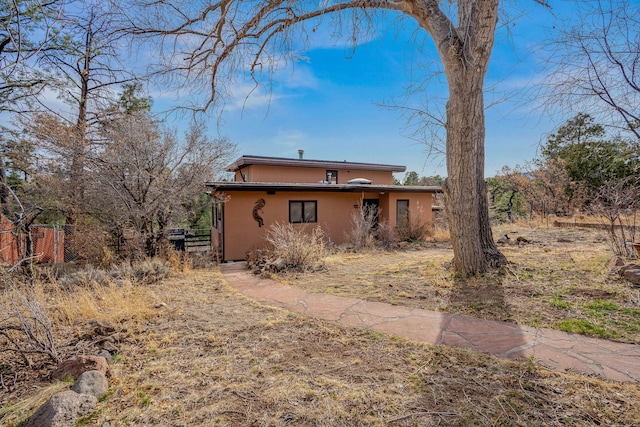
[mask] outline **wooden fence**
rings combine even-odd
[[[46,263],[60,263],[64,262],[64,231],[55,226],[37,225],[30,228],[31,246],[32,250],[31,257],[35,262]],[[16,265],[28,252],[26,247],[28,243],[27,236],[16,232],[12,223],[6,219],[3,218],[0,224],[0,264]]]

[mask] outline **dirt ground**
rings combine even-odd
[[[256,304],[229,287],[215,268],[192,270],[144,288],[144,294],[137,302],[145,311],[115,318],[112,309],[104,308],[99,319],[79,319],[72,325],[56,328],[65,355],[94,351],[87,335],[93,320],[112,322],[119,337],[109,393],[99,402],[97,411],[77,425],[108,426],[538,426],[632,426],[640,419],[640,385],[608,382],[571,373],[547,371],[531,360],[519,362],[501,360],[467,350],[421,344],[373,332],[348,329]],[[568,290],[561,301],[575,302],[598,289],[618,295],[624,283],[602,283],[602,258],[585,255],[596,243],[587,236],[584,250],[566,251],[567,262],[581,267],[567,276],[551,262],[560,256],[554,250],[545,253],[545,244],[504,248],[508,255],[530,251],[531,255],[512,265],[501,280],[466,284],[476,291],[458,289],[442,266],[452,256],[446,246],[374,257],[356,254],[332,261],[316,282],[304,274],[287,278],[314,289],[337,293],[359,292],[360,297],[383,300],[391,298],[394,303],[465,311],[521,321],[524,306],[516,311],[517,299],[533,298],[528,307],[547,304],[549,291],[536,289],[542,275],[549,288]],[[0,425],[18,426],[50,395],[68,384],[53,384],[44,377],[54,366],[42,360],[38,378],[4,359],[5,370],[17,373],[11,382],[6,374],[0,391]],[[547,309],[543,309],[534,316],[542,322]],[[358,279],[353,285],[346,278]],[[498,282],[505,286],[496,291]]]

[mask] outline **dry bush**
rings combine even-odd
[[[104,267],[108,267],[116,261],[116,257],[109,245],[110,237],[109,233],[102,227],[96,224],[79,223],[71,227],[65,228],[65,249],[66,257],[70,258],[74,261],[83,261],[87,263]]]
[[[435,242],[446,242],[450,241],[450,230],[446,227],[436,225],[433,230],[432,240]]]
[[[351,214],[351,229],[347,237],[347,241],[352,245],[353,249],[357,251],[363,248],[369,248],[375,245],[375,230],[376,220],[379,215],[379,208],[372,206],[364,206]]]
[[[73,290],[54,284],[49,286],[51,316],[60,324],[73,325],[80,322],[97,319],[117,324],[123,321],[141,321],[153,315],[155,311],[152,306],[157,302],[154,293],[146,286],[142,286],[126,280],[102,283],[89,287],[77,288]]]
[[[45,357],[56,363],[60,361],[53,333],[53,326],[45,303],[46,299],[41,287],[36,285],[19,286],[14,282],[2,295],[2,309],[3,314],[0,318],[0,353],[11,353],[18,356],[24,365],[30,367],[34,364],[34,358]]]
[[[292,270],[301,271],[320,268],[323,263],[323,259],[327,251],[325,234],[321,227],[316,225],[309,233],[305,227],[297,228],[290,224],[283,224],[277,223],[269,227],[265,238],[270,247],[269,249],[270,257],[276,259],[280,259],[285,269]]]
[[[81,288],[91,289],[100,286],[107,286],[113,283],[134,282],[141,284],[152,284],[169,277],[172,273],[172,269],[168,262],[158,258],[154,258],[132,263],[128,261],[112,266],[109,269],[105,270],[89,265],[77,270],[66,272],[49,270],[49,276],[45,278],[48,281],[55,282],[57,286],[69,291]]]
[[[391,249],[396,245],[398,241],[398,237],[395,228],[390,225],[387,221],[383,221],[378,224],[378,226],[375,231],[375,235],[377,244],[386,250]]]
[[[433,223],[426,219],[422,208],[420,207],[418,210],[417,214],[412,215],[407,220],[401,221],[396,225],[396,233],[400,241],[414,242],[423,241],[433,234]]]
[[[111,268],[108,272],[110,277],[118,279],[135,281],[142,284],[150,284],[158,282],[169,277],[172,272],[170,265],[164,260],[157,258],[151,258],[132,263],[130,262],[125,262]]]
[[[159,260],[148,260],[135,264],[125,263],[104,271],[90,266],[68,273],[50,271],[49,276],[43,273],[31,282],[17,278],[2,291],[1,298],[0,312],[8,313],[0,318],[0,351],[11,351],[21,355],[23,363],[31,365],[30,354],[45,355],[56,362],[58,358],[52,330],[61,323],[71,325],[75,322],[84,320],[99,319],[117,322],[122,320],[144,318],[152,314],[155,298],[148,286],[170,276],[171,272],[167,265]],[[7,282],[7,277],[3,277],[3,281]]]

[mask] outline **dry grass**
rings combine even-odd
[[[495,230],[496,239],[508,233],[511,243],[500,246],[511,263],[502,272],[460,281],[444,267],[454,256],[448,243],[436,242],[410,250],[391,252],[372,251],[355,254],[337,254],[326,258],[326,270],[319,273],[281,273],[274,278],[287,284],[300,287],[311,292],[321,292],[425,309],[467,314],[489,319],[509,321],[524,325],[559,329],[640,344],[640,291],[616,276],[609,275],[608,261],[611,257],[604,232],[589,229],[540,227],[538,223],[529,223],[497,226]],[[571,323],[577,320],[588,328],[572,329]],[[517,237],[525,238],[530,242],[517,244]]]
[[[348,329],[255,304],[228,287],[217,272],[194,271],[184,276],[150,286],[150,290],[168,304],[141,325],[141,329],[121,346],[108,396],[99,403],[97,411],[84,421],[88,426],[100,426],[107,422],[112,426],[285,426],[470,426],[589,425],[633,425],[639,417],[640,387],[632,384],[615,384],[590,378],[543,370],[530,361],[521,362],[505,361],[466,350],[430,346],[368,331]],[[5,414],[0,423],[11,426],[20,422],[21,417],[8,418]],[[10,402],[18,404],[22,401],[9,393]]]
[[[594,378],[543,369],[533,361],[507,361],[466,350],[422,344],[370,331],[349,329],[256,304],[227,286],[217,269],[189,269],[168,279],[142,286],[134,284],[114,284],[42,293],[54,318],[58,320],[57,336],[67,354],[89,351],[78,337],[85,336],[92,318],[114,323],[122,334],[108,394],[83,424],[90,426],[200,426],[425,426],[636,425],[640,415],[640,385],[607,382]],[[445,310],[454,307],[476,314],[504,312],[514,317],[523,316],[510,302],[529,299],[528,308],[551,304],[543,294],[576,284],[572,298],[587,298],[577,289],[605,289],[601,283],[602,259],[594,239],[563,230],[565,237],[580,238],[587,250],[555,248],[555,244],[503,248],[510,259],[519,259],[501,276],[481,278],[460,285],[441,265],[452,256],[445,244],[415,251],[335,254],[325,259],[328,268],[321,273],[287,275],[288,280],[298,283],[325,281],[327,291],[407,304],[432,304]],[[41,401],[67,384],[50,384],[45,377],[53,367],[45,363],[36,374],[20,372],[15,385],[0,386],[0,425],[15,427],[22,423]],[[479,307],[473,299],[491,290],[497,307]],[[88,309],[62,309],[70,304],[87,305]],[[475,304],[462,303],[466,297]]]
[[[135,285],[128,282],[120,285],[116,284],[102,285],[90,288],[81,288],[71,292],[57,288],[49,289],[48,295],[50,300],[50,311],[60,325],[71,326],[94,319],[99,319],[116,324],[124,321],[131,322],[139,322],[153,315],[155,311],[154,304],[158,303],[158,299],[151,290],[143,286]]]
[[[265,238],[269,246],[269,254],[272,259],[280,259],[283,263],[289,269],[300,271],[307,270],[316,270],[322,264],[322,260],[326,253],[326,237],[322,228],[317,226],[308,231],[305,226],[295,226],[289,223],[285,224],[277,223],[268,228]]]

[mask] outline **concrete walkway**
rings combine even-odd
[[[540,329],[501,322],[479,319],[463,315],[455,315],[325,294],[308,293],[298,288],[287,286],[275,281],[257,277],[247,270],[244,262],[221,264],[221,270],[227,283],[245,295],[261,303],[282,308],[312,317],[334,322],[344,326],[362,328],[404,337],[413,340],[434,344],[441,344],[473,349],[485,353],[510,359],[521,359],[533,356],[538,363],[550,369],[569,370],[582,373],[593,374],[615,381],[640,382],[640,345],[619,343],[546,329]]]

